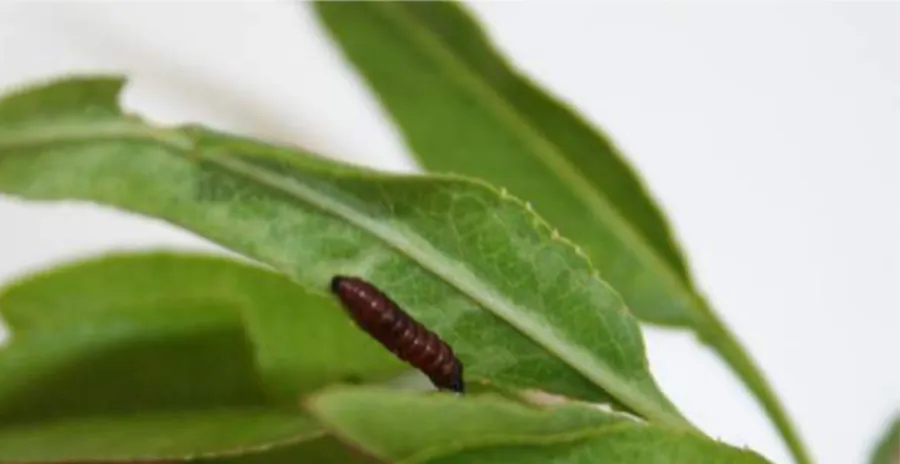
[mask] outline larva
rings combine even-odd
[[[356,277],[334,276],[331,282],[331,287],[358,326],[369,334],[397,356],[418,369],[428,376],[437,388],[464,393],[463,366],[448,344],[405,312],[392,300],[372,284]]]

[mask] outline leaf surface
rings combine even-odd
[[[370,381],[398,371],[399,362],[374,347],[371,340],[357,331],[330,299],[312,296],[277,274],[225,258],[200,255],[150,252],[111,255],[69,264],[25,278],[0,291],[0,311],[12,329],[11,343],[0,351],[0,462],[41,462],[171,460],[261,452],[278,453],[283,446],[292,449],[295,457],[303,453],[322,457],[325,450],[341,453],[339,446],[325,446],[322,428],[296,407],[298,395],[348,377]],[[289,404],[280,406],[273,396],[273,387],[288,400]],[[335,364],[334,356],[342,354],[356,358]],[[273,355],[292,350],[292,357]]]
[[[605,414],[588,405],[576,404],[553,408],[542,409],[515,402],[495,394],[468,394],[465,398],[453,395],[412,394],[383,389],[358,387],[360,388],[334,388],[314,396],[307,401],[307,407],[328,429],[342,439],[388,461],[404,459],[426,450],[512,436],[521,437],[563,433],[588,428],[628,423],[634,420],[622,414]]]
[[[173,321],[162,323],[145,313],[97,324],[58,328],[53,331],[13,335],[13,343],[0,351],[0,462],[128,461],[138,459],[185,459],[197,456],[229,454],[319,437],[322,433],[317,424],[300,412],[270,406],[255,371],[251,346],[235,317],[229,320],[222,307],[202,306],[180,306],[195,313],[187,317],[169,313]],[[151,312],[157,318],[167,312],[157,307]]]
[[[167,220],[275,268],[311,291],[324,291],[333,274],[353,274],[367,277],[453,346],[466,366],[468,378],[507,386],[536,388],[595,401],[611,400],[647,418],[682,427],[691,427],[659,390],[648,371],[640,329],[615,292],[598,277],[588,261],[519,202],[479,182],[447,177],[410,177],[381,175],[340,165],[304,152],[218,134],[199,127],[163,129],[120,114],[107,102],[96,102],[106,110],[84,116],[82,103],[70,109],[59,107],[0,126],[0,191],[36,200],[84,199]],[[6,102],[30,101],[35,108],[72,81],[22,91],[0,102],[0,114],[10,112]],[[82,79],[85,91],[107,86],[121,87],[122,81]]]
[[[469,463],[490,464],[499,464],[512,462],[526,464],[677,464],[692,463],[715,464],[768,464],[767,460],[752,452],[738,449],[700,437],[652,427],[621,426],[589,430],[579,434],[552,436],[539,439],[513,440],[497,443],[482,443],[475,447],[459,451],[438,450],[437,456],[423,456],[404,461],[403,464],[465,464]]]
[[[408,368],[353,325],[334,299],[318,293],[310,293],[277,273],[227,258],[203,254],[158,252],[116,254],[68,264],[12,285],[0,294],[0,312],[16,336],[37,333],[53,334],[62,331],[92,332],[96,326],[106,326],[110,320],[123,327],[127,323],[139,338],[142,330],[150,332],[154,326],[168,331],[199,317],[216,320],[233,332],[246,331],[263,380],[272,395],[293,403],[297,396],[338,381],[369,381],[386,380]],[[216,359],[215,350],[209,349],[210,362]],[[230,341],[221,348],[237,346]]]
[[[484,179],[534,203],[536,210],[565,235],[584,248],[606,280],[622,293],[632,310],[643,320],[666,325],[691,326],[695,303],[687,267],[664,218],[631,167],[627,165],[613,144],[564,104],[558,102],[512,68],[494,48],[475,21],[455,2],[402,3],[316,2],[316,8],[324,24],[397,123],[415,155],[429,171],[459,173]]]
[[[742,464],[763,464],[765,460],[751,453],[735,449],[691,432],[652,425],[625,415],[578,403],[539,407],[525,405],[496,395],[469,395],[464,399],[448,395],[415,394],[360,387],[356,388],[333,388],[312,397],[308,402],[308,408],[335,436],[388,462],[493,463],[652,463],[656,464],[692,462]]]
[[[395,121],[413,152],[429,171],[458,173],[484,179],[532,202],[540,214],[583,249],[606,280],[621,293],[630,310],[644,322],[691,329],[717,352],[755,395],[781,433],[799,463],[812,463],[791,420],[763,375],[732,332],[721,321],[692,283],[688,267],[665,218],[633,169],[629,167],[612,143],[567,105],[553,98],[505,61],[473,18],[457,2],[316,2],[317,11],[343,52],[360,72]]]
[[[299,464],[303,463],[324,464],[377,464],[381,462],[355,449],[349,447],[330,436],[320,438],[293,445],[281,446],[262,452],[233,457],[218,458],[201,461],[212,464]]]
[[[0,427],[0,462],[98,462],[148,460],[181,460],[209,456],[246,453],[318,438],[323,434],[315,422],[296,412],[247,409],[222,409],[198,411],[164,411],[109,417],[82,417],[11,426],[5,424]]]

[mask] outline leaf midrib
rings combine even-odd
[[[661,408],[654,401],[622,379],[603,361],[594,357],[585,349],[569,344],[534,317],[521,318],[515,304],[503,297],[502,293],[483,285],[484,281],[466,269],[453,263],[416,233],[399,223],[384,224],[347,204],[299,183],[271,173],[233,157],[203,155],[198,153],[188,137],[179,131],[133,127],[144,125],[133,121],[121,120],[117,121],[102,121],[95,126],[90,123],[75,124],[67,122],[64,130],[54,130],[53,124],[44,124],[37,130],[23,130],[24,137],[20,138],[0,132],[0,149],[13,147],[26,148],[30,146],[65,142],[71,140],[79,142],[90,141],[95,128],[100,135],[96,140],[115,138],[116,128],[122,131],[122,138],[146,140],[167,145],[178,155],[194,161],[199,156],[228,173],[239,176],[288,195],[325,212],[336,216],[368,232],[449,284],[518,330],[625,405],[647,418],[682,428],[693,428],[691,424],[678,414]],[[600,284],[607,286],[604,281],[597,279]]]
[[[107,139],[146,140],[171,146],[179,150],[186,151],[192,149],[193,143],[190,138],[174,131],[157,128],[122,116],[117,115],[85,124],[82,120],[67,118],[59,118],[51,119],[36,127],[32,124],[22,127],[12,126],[0,127],[0,150],[13,150],[31,145],[45,144],[50,141],[63,140],[67,142],[88,142]]]
[[[622,237],[639,256],[653,268],[660,269],[659,274],[673,290],[691,303],[687,306],[696,323],[705,320],[704,313],[696,308],[696,296],[652,247],[647,246],[643,235],[611,204],[604,194],[591,185],[560,153],[560,149],[518,115],[514,109],[490,86],[428,30],[414,22],[400,7],[386,3],[374,3],[374,7],[381,11],[382,15],[401,29],[418,38],[409,42],[414,46],[418,46],[448,70],[448,75],[455,76],[457,81],[480,97],[480,101],[494,113],[496,117],[520,133],[533,148],[532,152],[566,185],[574,190],[577,198],[581,199],[598,218],[616,231],[616,235]]]

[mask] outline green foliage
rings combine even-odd
[[[316,2],[316,8],[324,24],[397,123],[415,155],[430,171],[461,173],[486,180],[534,203],[537,212],[544,216],[566,236],[582,246],[605,280],[618,290],[633,313],[644,322],[690,329],[718,352],[755,395],[780,430],[799,463],[811,462],[798,435],[767,381],[734,336],[708,306],[691,281],[687,265],[664,218],[635,173],[621,157],[614,145],[562,102],[558,102],[517,71],[495,50],[476,22],[455,2]]]
[[[692,429],[658,389],[648,371],[639,328],[618,297],[570,243],[561,238],[519,202],[480,183],[459,178],[386,176],[347,167],[301,152],[214,133],[199,127],[161,129],[122,114],[113,98],[121,88],[121,80],[77,78],[25,89],[0,102],[0,191],[35,200],[84,199],[163,218],[270,265],[300,285],[245,265],[213,260],[185,263],[185,257],[167,255],[115,259],[71,266],[6,291],[5,313],[12,326],[14,345],[3,352],[9,379],[7,437],[23,458],[48,460],[62,456],[124,458],[126,454],[172,458],[223,454],[286,441],[285,429],[305,438],[322,434],[300,412],[286,414],[287,425],[261,420],[259,436],[222,432],[240,421],[230,416],[212,421],[207,412],[246,414],[250,433],[254,408],[269,408],[281,418],[283,401],[316,387],[361,375],[374,379],[400,366],[350,325],[332,301],[320,297],[333,273],[360,274],[379,284],[410,311],[455,346],[470,380],[508,389],[535,388],[592,401],[608,401],[679,433]],[[150,426],[192,423],[190,431],[210,430],[208,440],[186,434],[130,447],[134,437],[151,433]],[[105,440],[86,440],[75,432],[82,431],[115,439],[127,449],[118,450]],[[52,438],[61,445],[31,456],[36,440]],[[54,397],[45,407],[19,399],[31,393]],[[95,398],[72,398],[85,389],[98,392]],[[140,395],[126,394],[133,385],[148,385]],[[63,379],[34,389],[39,379]],[[215,354],[228,356],[228,366],[216,362]],[[96,386],[115,374],[122,379]],[[260,388],[254,388],[254,373],[259,372]]]
[[[160,350],[170,350],[174,360],[181,349],[206,358],[179,363],[185,376],[201,365],[211,369],[221,357],[233,360],[221,368],[235,370],[243,365],[249,373],[254,362],[259,366],[268,395],[293,403],[298,395],[338,381],[387,379],[403,371],[404,366],[349,323],[338,305],[330,298],[306,292],[280,275],[251,265],[217,257],[159,252],[133,255],[119,255],[65,266],[11,286],[0,297],[0,311],[12,330],[17,346],[43,336],[35,346],[51,358],[58,356],[76,358],[75,349],[90,349],[85,342],[103,348],[107,336],[110,344],[132,341],[135,353],[118,356],[124,366],[145,347],[149,358]],[[189,348],[154,342],[154,337],[183,332],[188,336],[200,329],[209,334]],[[116,379],[117,365],[110,365],[108,382],[119,382],[123,388],[105,388],[98,400],[107,401],[110,395],[126,396],[130,380]],[[209,399],[211,388],[216,388],[217,376],[211,376],[208,387],[187,403]],[[175,375],[168,356],[160,357],[169,364],[159,367]],[[15,375],[9,375],[0,390],[18,381]],[[144,375],[166,382],[165,377],[145,371]],[[316,357],[298,357],[299,353],[319,352]],[[73,347],[66,347],[66,335],[71,332]],[[258,390],[256,381],[244,391]],[[231,377],[252,378],[232,372]],[[83,358],[86,366],[91,366],[90,358]],[[298,337],[298,326],[305,329]],[[146,347],[138,342],[147,339]]]
[[[555,235],[541,220],[518,202],[480,183],[463,179],[389,176],[355,170],[294,150],[284,149],[210,132],[200,127],[161,129],[121,114],[111,101],[98,101],[92,114],[58,105],[36,116],[26,115],[10,129],[0,129],[0,191],[37,200],[86,199],[165,219],[274,267],[310,291],[323,291],[336,273],[362,275],[381,286],[410,312],[452,344],[465,364],[468,378],[504,386],[537,388],[595,401],[613,401],[647,418],[682,427],[690,427],[658,389],[647,368],[640,329],[615,293],[571,244]],[[13,95],[13,102],[32,99],[35,105],[64,88],[80,93],[80,88],[64,81]],[[85,92],[110,95],[101,88],[122,86],[118,80],[84,80]]]
[[[449,452],[442,455],[432,456],[427,455],[403,462],[406,464],[457,464],[472,463],[499,464],[512,462],[527,464],[592,464],[596,463],[661,464],[701,463],[708,464],[763,464],[767,461],[753,453],[722,446],[695,436],[674,434],[669,431],[631,426],[599,428],[579,434],[549,436],[533,440],[503,440],[496,443],[484,443],[477,447]]]
[[[20,462],[125,461],[137,459],[174,460],[210,456],[251,453],[265,450],[270,447],[318,438],[322,434],[314,422],[300,414],[272,410],[224,409],[201,411],[167,411],[105,416],[87,416],[34,423],[4,424],[0,431],[0,461],[5,462]]]
[[[459,5],[441,2],[414,3],[386,2],[320,2],[315,4],[322,20],[398,124],[418,159],[431,171],[469,174],[508,189],[513,195],[530,201],[541,215],[586,251],[602,274],[623,295],[637,316],[659,324],[686,326],[696,319],[693,306],[698,304],[688,281],[686,266],[662,216],[630,168],[619,157],[614,147],[569,109],[557,103],[509,67]]]
[[[765,464],[765,460],[751,453],[737,450],[692,433],[649,424],[623,414],[608,412],[587,404],[567,404],[550,407],[526,406],[492,394],[476,395],[466,399],[443,395],[420,394],[413,395],[378,389],[343,388],[326,391],[309,399],[310,409],[323,424],[346,440],[370,451],[385,462],[422,463],[426,462],[469,463],[506,463],[510,462],[565,463],[613,462],[620,463],[678,463],[691,462],[745,464]]]
[[[308,408],[323,424],[349,442],[354,443],[389,462],[410,458],[423,450],[438,450],[448,447],[464,447],[492,439],[538,437],[548,434],[561,434],[615,425],[635,420],[620,414],[605,413],[586,405],[572,405],[543,410],[517,403],[493,394],[470,395],[466,398],[431,394],[409,395],[387,390],[341,388],[328,390],[309,399]]]
[[[752,361],[697,293],[686,263],[661,212],[614,146],[572,111],[512,69],[460,6],[444,3],[325,3],[316,6],[323,20],[396,121],[426,168],[469,175],[394,176],[340,164],[303,150],[220,133],[198,126],[160,127],[123,113],[118,102],[125,80],[118,77],[70,77],[21,89],[0,99],[0,193],[35,201],[85,201],[155,217],[193,232],[257,262],[251,265],[220,257],[160,252],[112,255],[59,267],[14,283],[0,293],[0,311],[12,337],[0,351],[0,462],[111,462],[196,460],[219,464],[400,462],[405,463],[766,463],[762,456],[715,441],[694,428],[657,386],[649,370],[638,320],[694,330],[729,362],[765,406],[801,463],[809,461],[786,415]],[[409,368],[358,329],[326,291],[334,274],[359,275],[375,283],[415,317],[450,343],[464,364],[469,393],[463,396],[384,386]],[[886,464],[896,444],[896,423],[872,463]],[[554,402],[537,404],[546,392],[558,395]]]
[[[324,441],[322,429],[296,406],[296,396],[342,379],[378,380],[399,372],[401,365],[347,323],[331,300],[310,294],[270,271],[217,257],[148,253],[113,256],[69,265],[18,282],[0,294],[0,309],[12,332],[10,344],[0,354],[0,462],[40,462],[86,460],[172,459],[242,453],[278,445]],[[297,327],[305,327],[305,337],[297,337]],[[336,356],[348,357],[342,364]]]
[[[17,282],[0,293],[0,307],[12,330],[12,342],[0,355],[0,462],[114,461],[200,459],[217,463],[292,462],[313,460],[323,463],[369,462],[372,455],[391,463],[403,458],[449,459],[472,452],[494,452],[486,443],[502,446],[572,434],[586,434],[623,424],[650,429],[635,418],[579,403],[539,409],[493,395],[475,395],[465,398],[444,394],[418,394],[368,387],[330,389],[304,401],[313,417],[281,399],[285,388],[266,389],[287,379],[298,382],[296,394],[301,396],[308,386],[337,381],[352,373],[359,380],[376,380],[397,369],[397,362],[372,347],[373,342],[363,337],[328,299],[312,295],[267,270],[217,257],[163,253],[110,256],[67,265]],[[732,451],[691,431],[653,426],[655,432],[671,439],[710,442],[711,456]],[[274,364],[265,354],[280,351],[269,344],[296,351],[296,356]],[[527,442],[560,462],[571,462],[550,445]],[[273,364],[293,374],[287,377],[264,375]],[[295,337],[274,336],[286,327]],[[346,445],[325,434],[327,430],[342,438]],[[346,363],[333,357],[338,353],[348,357]],[[370,360],[346,373],[359,360]],[[279,321],[266,325],[253,321]]]

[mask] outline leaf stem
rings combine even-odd
[[[715,350],[724,361],[743,382],[760,404],[767,415],[779,432],[797,464],[812,464],[813,461],[800,436],[795,425],[791,420],[784,407],[760,368],[749,355],[736,336],[708,305],[705,301],[699,301],[698,306],[705,316],[703,322],[697,325],[700,337],[708,344],[716,348]]]

